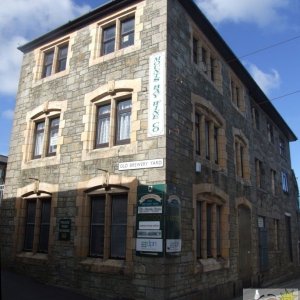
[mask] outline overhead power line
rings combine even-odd
[[[237,57],[237,59],[233,59],[226,62],[228,63],[241,59],[255,54],[272,48],[285,44],[300,38],[300,35],[298,35],[293,37],[270,45],[253,51],[241,56]],[[300,93],[300,90],[295,90],[295,91],[288,93],[282,95],[268,100],[271,101],[271,102],[275,100],[281,99],[294,94]],[[269,101],[263,101],[258,103],[261,104]]]
[[[274,44],[272,44],[268,46],[258,49],[248,53],[241,56],[237,57],[237,59],[233,59],[228,61],[228,63],[229,63],[238,59],[241,59],[255,54],[269,49],[272,48],[276,47],[280,45],[285,44],[289,42],[293,41],[300,38],[300,35],[294,37],[284,40],[283,40]]]
[[[268,100],[271,101],[272,103],[272,101],[284,98],[288,96],[293,95],[299,93],[300,93],[300,90],[295,90],[295,91],[288,93],[282,95]],[[265,103],[269,101],[262,101],[260,102],[258,103],[260,104]]]
[[[269,100],[272,101],[283,98],[287,96],[289,96],[295,94],[300,93],[300,90],[297,90],[292,92],[276,97]]]

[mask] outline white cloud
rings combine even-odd
[[[2,115],[3,118],[7,119],[12,120],[14,116],[14,111],[9,109],[4,111],[3,111],[1,115]]]
[[[22,54],[17,47],[49,31],[90,10],[90,7],[86,5],[82,6],[75,5],[74,0],[59,0],[54,1],[44,0],[16,0],[12,1],[2,1],[0,13],[0,74],[0,93],[4,93],[8,95],[12,95],[16,93],[22,58]]]
[[[278,25],[283,19],[282,12],[281,14],[280,9],[288,7],[289,0],[219,0],[194,0],[212,22],[218,23],[227,21],[231,21],[237,23],[241,22],[254,23],[262,27],[268,25],[274,25],[274,21]]]
[[[7,40],[0,36],[0,55],[1,59],[0,68],[0,81],[1,83],[0,88],[0,92],[7,94],[14,94],[16,91],[19,78],[19,75],[22,58],[22,53],[16,49],[22,44],[26,43],[26,39],[20,36],[13,36],[11,39]]]
[[[273,69],[268,73],[263,71],[256,66],[256,65],[248,63],[246,65],[249,71],[254,79],[260,87],[267,95],[273,90],[279,88],[280,84],[281,84],[281,80],[279,72],[277,70]]]

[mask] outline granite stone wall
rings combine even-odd
[[[96,25],[92,24],[72,33],[71,53],[68,72],[62,76],[37,80],[35,72],[39,60],[38,51],[31,51],[24,55],[17,98],[6,179],[5,197],[2,202],[0,218],[1,230],[1,252],[2,264],[48,283],[71,288],[97,299],[147,299],[151,300],[178,299],[228,299],[241,291],[243,282],[239,276],[239,250],[238,217],[239,205],[247,206],[251,211],[251,227],[244,237],[251,240],[251,282],[255,285],[292,273],[298,261],[295,192],[291,184],[289,194],[282,194],[280,172],[284,169],[292,179],[289,153],[284,159],[280,156],[278,148],[279,136],[286,139],[280,129],[274,124],[274,144],[266,140],[267,133],[266,120],[271,121],[259,107],[261,126],[259,131],[253,128],[250,111],[254,102],[246,88],[244,96],[245,108],[242,112],[232,104],[230,92],[230,67],[221,57],[218,61],[219,66],[218,83],[213,82],[197,67],[193,65],[191,48],[193,28],[197,27],[177,0],[148,0],[139,2],[136,7],[137,15],[138,41],[134,48],[103,58],[94,58],[93,46],[95,42]],[[143,257],[135,255],[136,189],[138,184],[174,184],[182,205],[182,250],[179,256]],[[93,186],[104,184],[106,179],[99,169],[108,170],[110,184],[123,185],[129,188],[128,222],[126,262],[100,262],[87,258],[85,245],[88,238],[85,234],[86,203],[85,190]],[[134,98],[131,145],[112,145],[107,149],[91,150],[90,130],[93,126],[92,102],[102,93],[113,97],[122,91],[124,82],[128,83]],[[35,186],[30,178],[34,178],[52,190],[53,201],[49,250],[48,255],[26,253],[22,252],[22,229],[25,218],[25,205],[22,198],[26,191],[34,190]],[[38,106],[48,108],[53,101],[66,102],[61,123],[61,144],[58,158],[46,157],[33,162],[28,159],[25,133],[29,133],[27,115]],[[195,202],[203,193],[207,196],[218,195],[226,202],[222,227],[222,252],[225,256],[214,259],[200,259],[196,258],[195,225]],[[148,138],[149,55],[165,50],[167,59],[165,136]],[[195,154],[195,122],[194,115],[198,105],[209,106],[222,119],[223,125],[220,139],[222,167]],[[243,180],[236,177],[235,152],[235,132],[241,133],[247,141],[249,179]],[[269,267],[265,272],[260,271],[257,216],[265,216],[269,242]],[[164,166],[159,168],[118,171],[118,163],[159,158],[164,160]],[[292,222],[293,252],[294,261],[290,263],[288,256],[285,220],[285,214],[290,215]],[[64,218],[71,219],[71,237],[69,241],[58,241],[59,220]],[[262,188],[256,188],[255,157],[263,162],[264,182]],[[275,249],[272,243],[275,233],[272,226],[274,218],[279,220],[279,248]],[[276,170],[277,195],[271,193],[270,169]],[[201,172],[195,173],[195,162],[201,162]],[[208,36],[207,43],[213,47]]]

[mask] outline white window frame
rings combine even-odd
[[[41,74],[41,79],[49,77],[57,73],[65,71],[67,68],[67,63],[70,61],[68,60],[69,48],[70,46],[68,40],[57,44],[49,48],[42,51],[43,60]],[[64,69],[62,70],[58,70],[59,61],[59,57],[60,51],[63,47],[64,49],[66,45],[67,47],[66,64]],[[51,65],[51,70],[50,74],[46,75],[45,72],[45,60],[46,56],[49,52],[53,52],[52,64]]]
[[[111,81],[106,84],[87,94],[85,96],[84,104],[86,108],[86,114],[83,116],[84,130],[81,136],[81,140],[83,143],[82,160],[99,159],[99,158],[119,156],[137,153],[137,149],[136,145],[137,139],[137,129],[140,128],[140,122],[137,118],[137,112],[139,103],[138,100],[138,93],[141,89],[141,79],[135,79],[133,80],[129,80]],[[118,144],[115,139],[116,133],[116,115],[117,113],[116,108],[117,102],[131,98],[131,107],[130,142],[126,140],[126,144]],[[108,145],[104,147],[96,147],[97,117],[97,107],[111,103],[110,122],[110,135]]]
[[[43,165],[54,165],[60,163],[60,150],[63,143],[64,138],[62,135],[62,131],[65,126],[64,114],[67,108],[67,100],[63,101],[50,101],[43,104],[28,112],[26,116],[26,128],[24,131],[24,136],[25,142],[22,148],[23,155],[21,168],[24,169],[37,167],[41,167]],[[35,132],[36,124],[42,120],[46,120],[46,126],[44,132],[43,150],[42,151],[41,157],[35,159],[33,156],[34,150],[35,136]],[[51,154],[47,155],[49,145],[48,141],[49,131],[49,120],[57,118],[55,117],[59,117],[59,124],[57,136],[57,146],[55,155]]]

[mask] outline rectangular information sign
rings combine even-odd
[[[136,250],[142,252],[152,252],[152,256],[153,254],[154,251],[158,256],[158,253],[163,251],[163,240],[161,239],[153,239],[137,238],[136,246]]]
[[[71,236],[71,219],[60,219],[59,222],[59,240],[64,241],[69,241]]]
[[[138,186],[138,191],[137,208],[136,229],[137,227],[136,236],[136,254],[146,256],[163,256],[164,252],[164,205],[165,193],[166,185],[162,184],[155,185],[150,185]]]
[[[137,233],[137,238],[162,238],[162,231],[160,230],[138,230]]]

